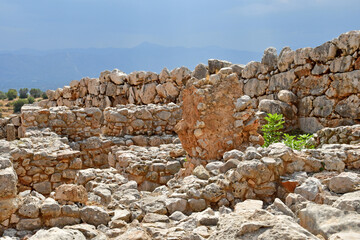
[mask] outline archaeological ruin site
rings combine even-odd
[[[236,239],[288,240],[320,239],[345,240],[360,239],[360,31],[350,31],[317,47],[293,50],[286,46],[279,52],[274,48],[266,49],[261,61],[241,65],[222,60],[210,59],[207,64],[198,64],[193,72],[183,66],[172,70],[164,69],[159,73],[140,71],[127,74],[117,69],[102,72],[99,77],[71,81],[69,86],[46,92],[49,99],[22,107],[21,114],[0,119],[0,235],[2,240],[15,239],[91,239],[95,240],[116,239],[130,240],[165,239],[169,240]],[[311,140],[315,148],[295,150],[279,142],[263,148],[264,140],[261,129],[269,112],[284,115],[286,132],[297,131],[314,134]]]

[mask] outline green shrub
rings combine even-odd
[[[303,148],[313,149],[314,147],[315,146],[310,143],[310,139],[314,136],[311,134],[304,134],[296,136],[294,135],[284,134],[284,136],[283,143],[287,146],[293,149],[298,150],[305,149]]]
[[[314,148],[314,146],[310,143],[310,139],[314,136],[311,134],[305,134],[295,135],[283,134],[282,130],[284,126],[283,125],[285,122],[282,114],[273,114],[269,113],[267,117],[264,117],[268,124],[263,125],[262,128],[264,140],[264,144],[263,147],[267,147],[273,143],[279,142],[283,142],[287,146],[291,148],[296,150],[300,150],[306,148]]]
[[[7,98],[6,94],[4,92],[0,91],[0,100],[3,100]]]
[[[48,99],[48,97],[45,91],[44,93],[43,91],[42,96],[43,99]]]
[[[20,112],[21,108],[23,105],[28,103],[28,100],[26,99],[20,99],[15,101],[14,102],[14,113]]]
[[[39,98],[42,94],[42,91],[41,90],[37,88],[35,89],[36,88],[31,88],[30,91],[30,95],[35,98]]]
[[[29,104],[31,104],[35,102],[35,101],[34,97],[30,96],[28,96],[27,100]]]
[[[19,93],[19,98],[24,99],[28,97],[28,88],[20,88]]]
[[[7,95],[8,100],[12,100],[16,98],[17,98],[17,90],[15,89],[9,89],[6,95]]]
[[[276,114],[278,113],[273,114],[269,113],[267,117],[264,118],[267,122],[267,124],[263,125],[261,130],[263,131],[264,143],[263,147],[267,147],[273,143],[280,142],[281,140],[283,125],[285,122],[283,119],[283,115],[281,114]]]

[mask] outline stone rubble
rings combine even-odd
[[[192,72],[184,67],[169,71],[165,69],[159,74],[147,72],[124,73],[118,70],[102,72],[98,79],[85,78],[55,91],[48,91],[49,100],[36,105],[24,105],[21,115],[0,120],[0,164],[0,239],[172,239],[302,239],[360,239],[360,152],[358,116],[358,94],[360,31],[352,31],[315,48],[305,48],[294,51],[286,46],[278,56],[275,48],[266,49],[261,62],[251,62],[244,66],[210,58],[208,65],[200,64]],[[276,143],[262,149],[262,138],[258,131],[266,112],[285,114],[287,130],[300,128],[305,131],[316,132],[312,140],[316,149],[293,150],[282,143]]]

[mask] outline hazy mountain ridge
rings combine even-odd
[[[236,63],[240,63],[245,64],[252,60],[260,60],[262,53],[225,49],[217,47],[190,48],[180,47],[166,47],[149,43],[144,43],[132,48],[109,48],[99,49],[95,48],[83,49],[70,49],[41,51],[29,49],[24,49],[13,51],[0,51],[0,90],[6,90],[10,88],[18,89],[23,87],[32,88],[39,88],[43,90],[51,89],[55,89],[69,84],[71,80],[75,79],[79,80],[83,77],[98,77],[101,71],[106,69],[110,70],[117,68],[127,73],[138,70],[142,70],[160,72],[165,66],[170,70],[176,67],[185,66],[192,70],[200,62],[207,63],[207,59],[214,58],[227,60]]]

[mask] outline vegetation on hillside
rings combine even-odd
[[[43,99],[47,99],[47,97],[46,93],[37,88],[31,88],[30,91],[26,88],[22,88],[18,91],[15,89],[10,89],[6,92],[0,91],[0,118],[2,117],[6,117],[12,114],[12,113],[16,113],[20,112],[21,108],[24,104],[31,104],[35,102],[35,101],[39,101]]]

